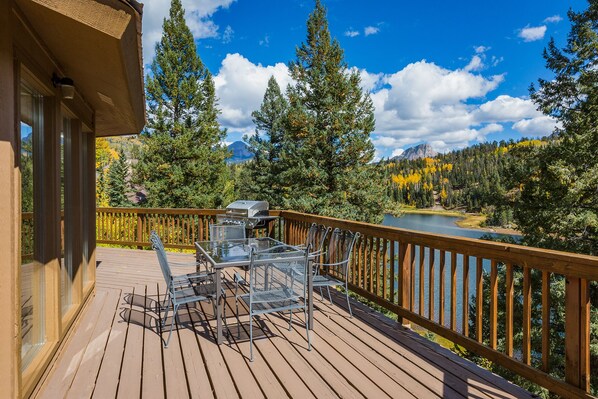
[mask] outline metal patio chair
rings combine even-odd
[[[194,283],[198,283],[200,280],[205,279],[209,276],[209,272],[206,268],[206,272],[201,272],[200,270],[203,263],[197,260],[185,262],[170,261],[168,262],[171,269],[183,269],[187,270],[191,267],[195,268],[197,272],[189,273],[185,273],[181,272],[176,274],[184,274],[187,278],[192,279]],[[165,252],[165,248],[163,243],[160,237],[156,231],[152,230],[150,234],[150,240],[152,244],[152,248],[156,247]]]
[[[209,225],[209,241],[221,241],[239,239],[246,239],[246,229],[244,223],[237,224],[223,223],[217,223]],[[210,264],[207,262],[202,260],[201,263],[206,267],[206,272],[210,273],[214,271],[210,269]]]
[[[360,234],[342,230],[335,228],[330,239],[327,252],[325,256],[326,260],[325,263],[314,262],[313,287],[325,288],[327,289],[330,302],[332,305],[332,300],[329,287],[344,286],[348,308],[351,318],[352,312],[349,299],[348,280],[348,267],[352,250]]]
[[[326,238],[331,230],[331,228],[323,225],[319,225],[313,222],[308,231],[305,244],[299,245],[298,248],[305,249],[309,246],[311,249],[310,256],[319,256],[323,254],[323,249]]]
[[[214,315],[217,311],[215,299],[219,301],[227,298],[223,289],[220,293],[215,293],[215,284],[208,274],[202,273],[192,273],[181,275],[173,275],[162,242],[157,233],[152,232],[151,237],[152,246],[156,253],[158,258],[160,267],[167,285],[167,296],[165,300],[167,304],[164,318],[160,321],[161,328],[165,325],[171,306],[173,307],[173,314],[168,338],[164,341],[164,348],[168,347],[169,342],[171,338],[175,320],[180,306],[201,301],[211,301],[214,308]],[[223,319],[226,326],[226,311],[224,305],[223,310]]]
[[[209,227],[210,241],[219,241],[237,239],[246,239],[246,231],[244,223],[238,224],[225,224],[221,223],[219,224],[210,224]]]
[[[269,313],[289,311],[289,331],[292,330],[292,315],[294,310],[303,309],[304,313],[306,332],[308,339],[308,350],[311,350],[311,342],[309,332],[309,323],[307,315],[306,294],[306,281],[308,262],[308,255],[306,251],[298,250],[294,247],[287,246],[288,252],[280,247],[273,251],[252,252],[249,273],[249,292],[242,294],[238,293],[239,285],[235,276],[235,299],[238,318],[238,303],[240,299],[249,307],[250,353],[250,361],[253,361],[253,317]],[[240,326],[237,332],[240,336]]]

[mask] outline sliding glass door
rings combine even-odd
[[[45,342],[45,285],[44,264],[42,260],[42,246],[36,234],[39,210],[41,209],[41,198],[38,189],[40,185],[40,172],[42,167],[43,129],[43,97],[32,89],[23,84],[20,88],[20,137],[21,207],[22,211],[21,224],[21,293],[20,300],[21,304],[22,370],[28,366]]]

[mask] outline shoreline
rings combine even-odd
[[[430,208],[424,209],[409,208],[407,209],[402,209],[402,212],[412,214],[424,214],[457,217],[461,219],[455,222],[458,227],[468,229],[472,229],[484,231],[491,233],[494,233],[510,235],[516,235],[521,236],[520,232],[514,229],[495,227],[483,227],[479,225],[487,218],[484,215],[472,213],[466,213],[464,212]]]

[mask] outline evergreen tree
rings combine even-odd
[[[290,73],[296,83],[287,90],[289,108],[287,121],[288,135],[281,157],[285,167],[281,177],[289,184],[289,191],[285,193],[284,203],[286,207],[306,212],[373,222],[381,222],[384,189],[373,166],[368,165],[373,158],[374,149],[369,136],[375,126],[372,102],[368,94],[362,92],[358,71],[348,69],[343,52],[337,40],[331,39],[325,9],[320,0],[316,0],[315,8],[307,22],[307,40],[296,49],[296,60],[289,64]]]
[[[109,200],[109,205],[112,207],[122,207],[129,206],[130,202],[126,195],[128,191],[127,184],[128,166],[124,151],[121,149],[118,154],[118,158],[113,160],[110,166],[108,174],[108,185],[107,189]]]
[[[283,196],[285,184],[280,180],[283,166],[281,159],[281,153],[283,149],[283,142],[285,135],[285,126],[288,104],[281,91],[276,79],[271,76],[260,109],[252,112],[253,120],[256,126],[256,135],[244,138],[254,156],[253,160],[246,165],[243,172],[246,176],[246,184],[240,188],[243,198],[258,198],[269,201],[271,207],[280,209],[283,204]]]
[[[547,68],[555,73],[555,78],[550,81],[539,79],[539,91],[531,86],[531,95],[533,100],[545,114],[555,117],[562,125],[555,130],[554,137],[547,145],[526,151],[528,161],[515,165],[514,170],[515,183],[523,187],[515,203],[515,218],[527,242],[531,245],[598,255],[598,43],[598,0],[590,0],[588,9],[579,13],[569,10],[568,15],[572,25],[566,46],[561,50],[557,48],[553,38],[544,52]]]
[[[146,77],[146,90],[148,121],[146,129],[141,138],[142,143],[137,154],[138,162],[135,168],[135,182],[145,188],[149,206],[178,208],[182,207],[211,208],[223,205],[222,189],[226,182],[227,174],[225,162],[228,152],[221,143],[227,133],[219,127],[217,119],[218,114],[214,83],[211,75],[198,56],[192,34],[185,22],[184,13],[180,0],[172,0],[169,16],[163,23],[163,34],[161,40],[156,46],[156,54],[151,66],[151,74]]]

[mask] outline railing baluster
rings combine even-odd
[[[523,335],[522,352],[523,362],[529,365],[531,362],[531,289],[531,277],[530,268],[526,266],[523,266]]]
[[[545,372],[549,372],[550,366],[550,273],[547,271],[543,271],[542,274],[542,370]]]
[[[369,264],[369,292],[371,293],[373,292],[374,274],[374,237],[369,236],[369,240],[370,244],[369,249],[369,258],[368,256]]]
[[[396,303],[395,296],[395,241],[390,240],[390,245],[390,285],[390,300],[392,303]]]
[[[412,259],[411,261],[412,249],[412,243],[400,242],[399,245],[399,288],[400,288],[398,301],[400,307],[407,309],[411,309],[410,300],[411,283],[410,281],[411,277]],[[399,317],[398,322],[407,327],[410,323],[406,318]]]
[[[422,244],[419,247],[419,314],[424,316],[424,274],[425,248]]]
[[[440,282],[439,293],[439,322],[443,327],[445,324],[445,274],[446,258],[446,254],[444,250],[440,250],[440,279],[439,284]]]
[[[470,273],[470,256],[466,253],[462,254],[463,258],[463,279],[462,286],[463,290],[462,309],[462,332],[467,338],[469,335],[469,295]]]
[[[381,287],[380,280],[381,279],[380,272],[380,265],[381,261],[380,252],[380,238],[376,237],[376,246],[375,267],[375,288],[374,293],[376,296],[380,296],[380,291]]]
[[[476,338],[479,343],[483,342],[483,281],[483,259],[477,255],[476,260]]]
[[[382,298],[384,299],[388,299],[388,260],[387,256],[388,252],[388,247],[387,249],[388,241],[385,239],[383,239],[383,254],[382,259],[383,271],[382,282],[383,280],[382,294]]]
[[[497,342],[497,305],[498,299],[497,294],[497,279],[498,275],[497,266],[497,262],[493,259],[491,262],[490,289],[490,347],[496,350]]]
[[[415,305],[415,269],[416,255],[415,257],[416,251],[416,245],[412,244],[411,247],[411,251],[410,258],[411,262],[410,267],[410,275],[409,279],[410,289],[410,305],[409,309],[414,313]]]
[[[429,319],[433,321],[435,320],[434,309],[435,311],[435,294],[434,296],[435,290],[435,249],[430,246],[429,253],[429,278],[428,282],[429,292]]]
[[[457,253],[453,250],[451,253],[451,277],[450,286],[451,290],[450,309],[450,316],[451,314],[450,325],[451,329],[456,330],[457,326],[457,317],[456,313],[457,307],[457,287],[456,289],[457,281]]]
[[[505,318],[505,351],[508,356],[513,356],[513,297],[514,293],[513,291],[514,287],[513,276],[513,267],[510,262],[506,264],[506,280],[505,297],[506,301]]]

